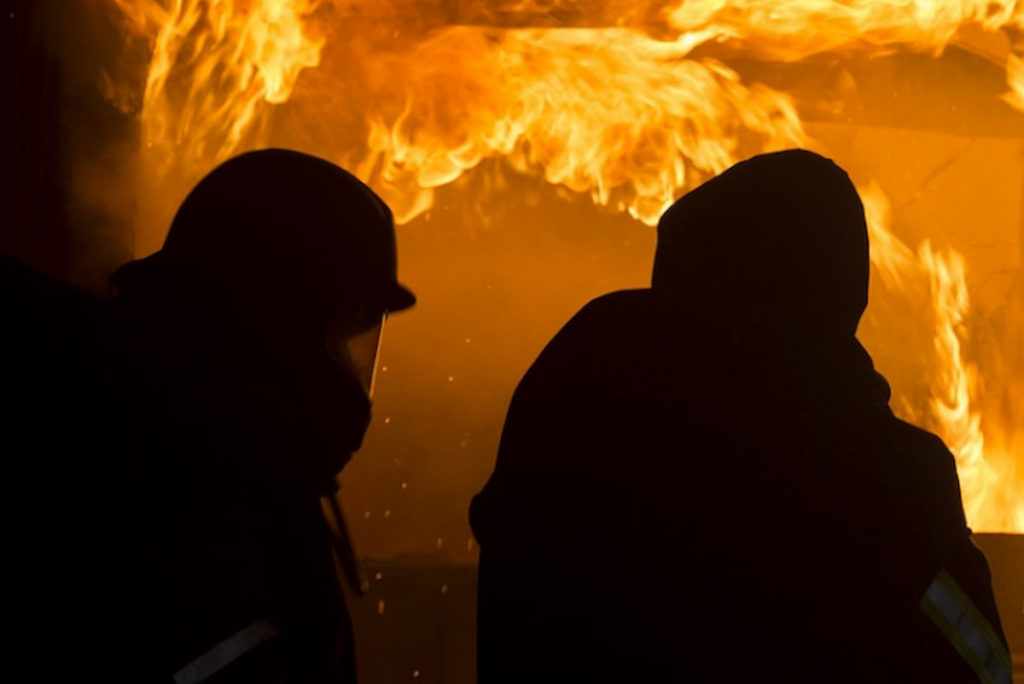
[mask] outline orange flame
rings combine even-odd
[[[872,263],[889,286],[899,290],[905,289],[907,275],[925,279],[929,286],[933,309],[933,345],[939,364],[930,384],[929,415],[920,417],[928,428],[935,430],[955,455],[968,521],[977,529],[1024,532],[1024,503],[1019,493],[1024,491],[1024,471],[1014,452],[987,448],[982,428],[982,416],[977,406],[981,389],[977,367],[964,359],[964,344],[968,336],[966,322],[971,308],[966,278],[966,264],[961,254],[951,249],[943,253],[936,252],[927,240],[921,244],[917,254],[886,229],[891,219],[887,200],[879,187],[874,184],[860,190],[869,224]]]
[[[687,0],[668,12],[670,25],[683,32],[704,31],[712,40],[733,42],[749,51],[778,60],[800,60],[817,53],[866,51],[875,54],[897,48],[938,53],[955,41],[958,33],[967,26],[976,25],[989,32],[1006,29],[1016,32],[1024,29],[1024,8],[1015,0],[904,0],[880,2],[876,0],[808,0],[782,3],[771,0]]]
[[[1024,112],[1024,3],[1013,0],[798,0],[690,0],[654,3],[663,8],[655,25],[642,28],[504,29],[476,26],[446,26],[413,40],[397,40],[398,30],[373,44],[372,61],[358,66],[366,113],[364,146],[344,160],[383,195],[403,223],[430,209],[435,189],[452,182],[490,157],[503,160],[517,171],[589,196],[650,225],[681,192],[757,150],[817,146],[806,134],[791,95],[761,84],[746,84],[734,69],[708,55],[715,52],[793,63],[821,53],[881,55],[903,50],[939,54],[947,45],[970,42],[964,37],[972,30],[1000,37],[999,49],[984,55],[1006,69],[1009,90],[1002,99]],[[288,101],[303,72],[318,67],[335,6],[320,0],[116,0],[130,29],[149,37],[154,47],[140,116],[150,164],[158,177],[173,160],[192,181],[212,164],[245,148],[265,144],[265,125],[274,106]],[[937,252],[926,242],[915,252],[891,232],[887,201],[877,184],[861,187],[871,231],[872,262],[888,288],[906,292],[910,283],[925,283],[930,294],[936,363],[926,421],[956,453],[970,523],[980,529],[1024,532],[1024,496],[1024,468],[1020,468],[1022,426],[1003,429],[997,450],[986,444],[984,419],[978,406],[984,387],[964,351],[970,307],[964,258],[953,250]]]
[[[1011,90],[1003,95],[1003,99],[1010,105],[1019,110],[1024,111],[1024,49],[1020,49],[1021,56],[1015,55],[1009,55],[1007,67],[1008,81]]]
[[[236,3],[229,0],[173,0],[167,3],[115,0],[135,30],[152,36],[153,50],[143,100],[143,137],[146,147],[171,148],[176,155],[186,154],[200,163],[225,159],[239,149],[252,129],[259,127],[267,111],[262,105],[287,102],[301,70],[318,65],[323,42],[307,31],[305,22],[319,7],[323,0],[252,0]],[[172,74],[183,69],[188,71],[190,78],[171,81]]]
[[[765,150],[796,146],[806,139],[790,97],[762,86],[745,87],[736,72],[715,60],[686,60],[689,47],[682,43],[660,43],[629,29],[518,30],[497,32],[471,27],[454,27],[440,32],[415,47],[412,57],[401,55],[401,66],[381,69],[406,75],[389,96],[406,104],[393,122],[372,113],[367,157],[359,169],[363,176],[377,182],[403,223],[431,205],[430,189],[449,183],[486,158],[504,157],[516,170],[591,196],[596,203],[630,212],[633,217],[653,225],[682,189],[739,161],[740,136],[756,137]],[[432,114],[453,109],[461,115],[457,119]]]

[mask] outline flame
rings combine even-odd
[[[683,43],[660,43],[629,29],[518,30],[498,32],[472,27],[452,27],[417,45],[412,56],[398,55],[401,65],[386,65],[380,70],[406,74],[396,93],[375,94],[373,99],[405,102],[402,111],[392,122],[371,114],[368,154],[358,170],[383,190],[400,221],[409,221],[430,205],[429,190],[451,182],[486,158],[503,157],[517,170],[580,193],[590,193],[595,203],[627,211],[635,218],[653,225],[681,190],[738,162],[741,137],[757,137],[764,149],[792,148],[806,139],[790,97],[762,86],[744,86],[736,72],[716,60],[686,60],[690,46]],[[461,115],[455,119],[431,114],[453,108]]]
[[[159,146],[161,156],[171,150],[176,155],[185,154],[200,164],[225,159],[238,149],[252,130],[259,127],[268,111],[262,105],[287,102],[302,69],[318,66],[324,41],[306,30],[305,22],[321,5],[323,0],[173,0],[167,4],[130,0],[115,0],[134,31],[152,36],[153,52],[143,98],[143,140],[147,147]],[[184,68],[190,78],[171,81],[171,76]]]
[[[1010,105],[1019,110],[1024,111],[1024,56],[1011,55],[1010,54],[1007,65],[1008,81],[1011,90],[1003,95],[1003,99]],[[1021,50],[1022,55],[1024,55],[1024,49]]]
[[[668,11],[669,24],[683,32],[703,31],[713,40],[733,43],[749,51],[777,60],[801,60],[818,53],[866,51],[876,54],[898,48],[939,53],[956,39],[958,33],[967,25],[976,25],[989,32],[1007,29],[1014,32],[1024,29],[1024,8],[1015,0],[897,0],[893,1],[863,0],[808,0],[782,3],[769,0],[689,0]]]
[[[678,194],[754,152],[796,146],[819,147],[806,133],[792,95],[766,85],[745,82],[727,62],[730,55],[776,62],[796,62],[818,56],[882,55],[904,50],[938,54],[951,44],[971,46],[970,31],[997,37],[999,47],[983,55],[1007,71],[1005,102],[1024,112],[1024,4],[1015,0],[695,0],[646,3],[640,24],[599,28],[502,28],[441,22],[438,28],[400,37],[413,22],[384,0],[350,0],[350,12],[380,11],[384,20],[363,35],[349,35],[354,63],[345,85],[322,85],[315,92],[331,109],[318,116],[339,116],[348,92],[359,105],[361,142],[333,155],[378,190],[405,223],[431,208],[436,188],[450,184],[488,159],[500,159],[513,170],[591,197],[593,201],[652,225]],[[266,126],[275,107],[289,101],[304,73],[315,73],[329,36],[344,19],[338,4],[317,0],[114,0],[125,15],[126,29],[149,38],[153,50],[140,115],[149,164],[159,178],[173,162],[192,180],[215,163],[245,148],[266,144]],[[1010,493],[1024,491],[1020,426],[988,426],[981,412],[985,389],[965,351],[971,312],[964,258],[953,250],[935,251],[927,241],[914,251],[891,231],[888,203],[879,186],[861,185],[871,232],[872,264],[888,288],[904,293],[921,284],[928,293],[936,363],[924,420],[955,452],[970,523],[980,529],[1024,532],[1024,501]],[[570,2],[508,3],[508,12],[550,12]]]
[[[977,407],[981,388],[977,366],[965,360],[964,347],[969,337],[967,322],[971,309],[966,275],[967,267],[963,255],[952,249],[937,253],[926,239],[916,254],[888,230],[891,214],[885,195],[875,183],[860,190],[869,224],[872,264],[890,287],[904,291],[909,274],[928,283],[934,315],[932,340],[939,363],[937,371],[931,379],[928,415],[920,417],[928,428],[935,430],[955,455],[967,518],[973,526],[987,530],[1024,531],[1024,505],[1019,494],[1024,488],[1024,473],[1012,450],[987,448],[982,426],[982,416]],[[999,435],[1004,442],[1008,436]]]

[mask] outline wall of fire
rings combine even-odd
[[[344,473],[343,496],[357,542],[366,556],[382,559],[401,557],[426,564],[471,562],[476,557],[466,518],[469,500],[492,469],[505,409],[518,379],[547,340],[586,300],[610,290],[647,285],[655,242],[654,229],[613,208],[597,206],[588,195],[537,179],[494,157],[434,190],[432,207],[398,228],[400,273],[421,299],[415,311],[391,318],[385,333],[373,424],[363,449]],[[967,26],[945,51],[850,51],[785,64],[731,54],[729,64],[745,79],[789,92],[815,145],[843,165],[859,183],[878,182],[893,210],[892,231],[913,250],[927,240],[937,251],[953,248],[965,257],[970,304],[968,316],[958,327],[965,360],[979,371],[974,390],[989,448],[1009,454],[989,506],[1024,506],[1014,484],[1024,482],[1024,116],[1001,98],[1007,83],[998,56],[1006,51],[1005,39]],[[4,82],[12,95],[4,109],[7,222],[0,247],[97,292],[115,265],[158,248],[174,207],[217,155],[182,151],[183,162],[156,175],[141,124],[150,42],[128,30],[115,4],[85,1],[62,8],[21,0],[4,17]],[[367,113],[357,98],[367,59],[352,56],[396,25],[394,40],[414,41],[443,25],[534,26],[620,26],[647,23],[665,3],[607,3],[584,14],[581,3],[449,2],[337,2],[332,9],[347,20],[325,46],[320,67],[305,70],[290,100],[269,106],[259,129],[237,144],[291,146],[357,165],[354,150],[365,149]],[[938,368],[927,281],[910,278],[901,291],[875,277],[861,336],[897,392],[896,409],[927,423],[927,404]],[[1024,531],[1010,514],[990,526],[991,531]],[[763,141],[742,141],[737,156],[756,153]]]
[[[468,501],[490,472],[507,402],[518,379],[547,339],[588,299],[609,290],[646,285],[654,246],[653,229],[560,184],[546,183],[494,157],[435,189],[431,208],[399,227],[401,272],[421,298],[416,311],[392,318],[385,335],[375,421],[363,450],[345,474],[345,496],[357,537],[369,556],[438,552],[468,560],[473,554],[465,514]],[[894,234],[913,249],[927,240],[937,252],[955,248],[966,260],[970,308],[958,331],[965,361],[978,369],[973,409],[980,413],[988,448],[1011,454],[999,476],[1024,483],[1024,474],[1024,172],[1024,114],[999,97],[1007,90],[1004,70],[997,64],[1007,38],[967,26],[943,53],[887,50],[874,54],[832,54],[786,63],[721,52],[744,82],[762,83],[790,95],[816,148],[836,158],[861,185],[876,181],[890,201]],[[140,121],[152,43],[128,28],[123,13],[111,4],[82,2],[61,10],[21,1],[4,19],[12,106],[5,111],[10,183],[4,185],[13,219],[4,234],[5,247],[52,271],[99,291],[116,264],[157,248],[175,207],[196,179],[216,161],[216,153],[179,136],[182,163],[159,172]],[[237,145],[285,145],[344,160],[355,169],[373,113],[355,97],[360,94],[382,108],[395,107],[365,82],[376,62],[365,54],[388,28],[388,39],[412,44],[447,25],[605,27],[648,23],[666,3],[527,3],[449,2],[338,3],[319,67],[304,70],[289,100],[270,106],[258,130]],[[861,336],[896,389],[896,409],[928,424],[926,404],[939,372],[926,282],[909,278],[901,291],[876,276]],[[982,529],[1020,531],[1013,515],[981,524]],[[764,140],[739,140],[738,157],[758,152]],[[1009,487],[987,505],[1014,506]],[[459,126],[459,108],[443,113]],[[459,85],[436,84],[458,94]]]

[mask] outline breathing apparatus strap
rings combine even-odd
[[[322,507],[331,534],[333,547],[337,561],[343,574],[354,592],[359,596],[363,596],[368,592],[370,584],[366,570],[355,548],[354,543],[343,512],[338,500],[339,486],[335,483],[334,490],[322,496]]]

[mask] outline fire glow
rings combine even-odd
[[[797,64],[817,59],[916,53],[938,56],[950,45],[976,53],[1006,73],[1005,104],[1024,113],[1024,2],[959,0],[798,0],[704,0],[588,3],[568,0],[469,1],[411,0],[116,0],[127,31],[146,42],[150,59],[139,111],[144,145],[139,162],[142,205],[149,199],[144,187],[188,186],[216,163],[239,151],[274,143],[273,126],[334,122],[332,139],[301,139],[302,147],[354,170],[390,203],[400,224],[408,222],[432,208],[436,192],[490,159],[500,160],[511,172],[590,196],[595,203],[652,225],[679,194],[755,152],[792,147],[807,147],[844,161],[808,133],[801,103],[782,87],[745,78],[733,62]],[[913,248],[893,233],[889,201],[878,183],[857,178],[869,220],[875,276],[917,310],[934,344],[929,353],[927,397],[895,395],[894,407],[905,417],[939,434],[956,455],[969,523],[979,531],[1024,531],[1024,377],[989,377],[1001,369],[982,367],[964,351],[972,335],[966,259],[953,248],[935,249],[928,240]],[[993,383],[1009,383],[1009,408],[989,416],[985,394]]]

